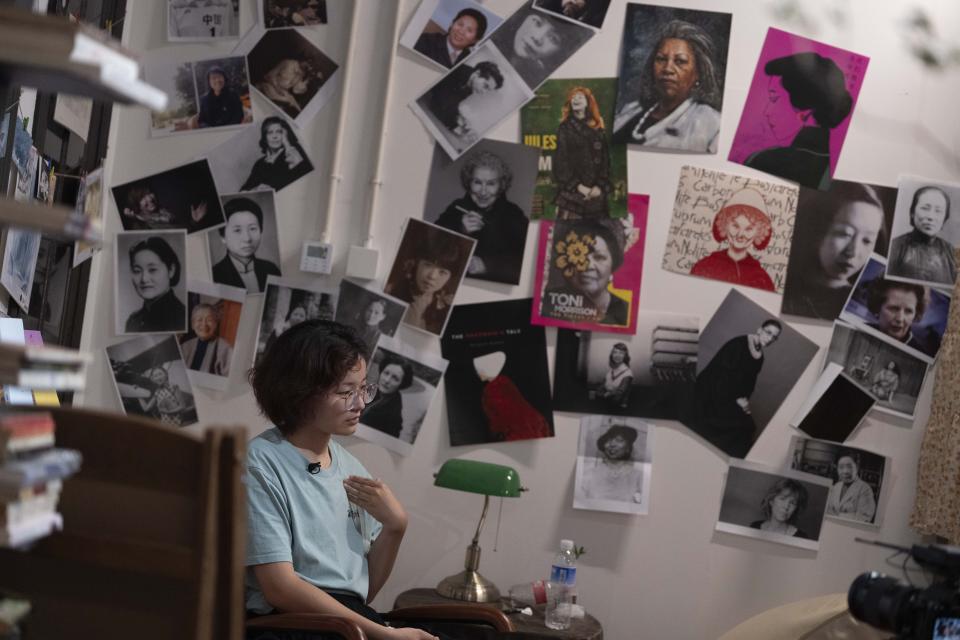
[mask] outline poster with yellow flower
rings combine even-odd
[[[532,324],[596,331],[631,334],[635,332],[649,196],[630,193],[627,204],[628,216],[616,219],[607,217],[585,218],[553,222],[541,221],[534,302],[531,320]]]

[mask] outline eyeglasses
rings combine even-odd
[[[334,395],[341,399],[347,408],[354,406],[358,397],[362,400],[364,404],[370,403],[376,396],[378,388],[377,384],[362,385],[351,391],[335,392]]]

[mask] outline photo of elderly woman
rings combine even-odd
[[[892,221],[896,190],[892,188],[835,180],[827,191],[800,188],[781,312],[785,314],[832,321],[838,317],[858,276],[872,253],[885,251]]]
[[[335,316],[338,296],[337,292],[319,288],[307,288],[293,281],[269,275],[268,279],[258,328],[254,362],[257,363],[265,352],[269,349],[280,335],[288,329],[307,320],[333,320]]]
[[[732,288],[700,336],[694,397],[684,408],[688,415],[681,417],[681,421],[728,456],[743,459],[795,384],[817,351],[817,345],[788,325],[777,319],[737,290]]]
[[[278,265],[280,259],[274,197],[274,191],[260,191],[223,196],[222,200],[227,223],[220,228],[207,234],[213,282],[245,289],[250,294],[263,293],[269,276],[281,276],[281,271]]]
[[[188,280],[188,309],[190,322],[188,331],[178,336],[181,352],[191,380],[195,385],[221,390],[226,390],[243,304],[247,292],[243,289],[194,280]]]
[[[533,8],[533,0],[528,0],[516,11],[491,35],[490,40],[505,57],[510,65],[519,75],[530,89],[535,89],[569,58],[595,34],[593,30],[575,22],[571,22]]]
[[[327,23],[327,11],[326,0],[259,0],[263,25],[267,29],[310,26]]]
[[[351,326],[356,329],[368,349],[368,357],[372,354],[381,335],[394,336],[406,310],[408,304],[391,296],[369,290],[344,278],[340,283],[339,294],[339,302],[334,319],[338,322]]]
[[[268,30],[249,51],[247,58],[251,81],[254,87],[278,109],[301,126],[312,119],[326,103],[334,93],[336,82],[332,82],[340,67],[294,28]]]
[[[724,487],[716,530],[813,550],[817,550],[831,482],[827,478],[790,469],[776,470],[754,463],[731,459]]]
[[[448,319],[455,294],[460,285],[476,244],[474,239],[426,222],[409,218],[404,229],[396,255],[383,291],[409,304],[403,319],[404,324],[437,336],[441,335]]]
[[[199,110],[196,121],[198,128],[209,128],[243,124],[253,122],[253,115],[250,107],[249,82],[246,59],[242,56],[228,58],[199,61],[194,64],[194,78],[196,85],[199,104]]]
[[[449,69],[464,60],[484,38],[495,30],[503,22],[501,18],[473,0],[426,0],[421,2],[400,40],[401,45],[416,52],[433,63],[445,69]]]
[[[738,128],[728,159],[811,188],[822,189],[829,187],[857,99],[869,59],[858,54],[771,28],[764,42]]]
[[[117,335],[145,333],[181,333],[187,330],[187,312],[183,302],[186,298],[185,265],[186,247],[186,234],[182,231],[148,231],[144,232],[121,232],[117,234],[115,274],[116,309],[115,326]]]
[[[379,444],[387,449],[406,456],[411,454],[420,428],[446,367],[446,361],[430,354],[417,352],[410,347],[385,336],[378,345],[367,369],[366,401],[355,436]]]
[[[637,145],[644,149],[716,154],[720,126],[731,19],[731,14],[628,3],[620,65],[618,98],[613,126],[613,138],[616,142]]]
[[[483,140],[452,164],[439,147],[435,147],[425,205],[424,220],[478,240],[465,277],[512,284],[519,283],[527,237],[528,219],[537,171],[538,154],[535,149],[520,144],[488,140]]]
[[[533,6],[542,11],[598,29],[602,27],[603,22],[609,8],[610,0],[535,0]]]
[[[829,442],[793,436],[791,443],[791,467],[797,470],[818,475],[834,482],[829,492],[826,510],[826,515],[858,523],[879,525],[880,520],[878,508],[884,483],[884,475],[887,459],[883,456],[861,449],[842,446]]]
[[[934,184],[920,178],[902,177],[900,181],[893,227],[893,238],[890,244],[886,274],[888,278],[909,281],[936,286],[952,286],[956,280],[958,269],[954,252],[956,246],[960,245],[960,222],[950,219],[952,201],[960,201],[960,184]]]
[[[184,165],[112,187],[112,192],[123,228],[128,231],[144,230],[185,229],[189,234],[222,225],[224,219],[210,165],[206,160],[199,160]]]
[[[885,261],[879,256],[873,254],[864,268],[840,316],[842,320],[865,330],[929,362],[934,360],[939,350],[946,326],[951,299],[945,292],[914,283],[884,279]]]
[[[198,421],[193,391],[175,337],[146,335],[127,340],[106,348],[113,378],[124,413],[152,418],[171,426],[188,426]]]
[[[797,187],[785,184],[777,184],[699,167],[685,166],[681,169],[662,265],[665,270],[780,293],[783,289],[795,214]]]
[[[650,481],[652,466],[652,448],[653,430],[652,426],[636,418],[615,418],[610,416],[592,415],[581,418],[573,507],[579,509],[588,509],[621,513],[644,514],[648,513]]]

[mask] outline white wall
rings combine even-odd
[[[887,552],[853,543],[855,535],[909,544],[915,537],[907,526],[915,485],[915,467],[933,381],[928,380],[916,425],[873,414],[851,442],[894,458],[885,518],[879,531],[826,521],[818,553],[713,532],[726,463],[676,422],[657,421],[650,515],[637,517],[571,509],[579,416],[557,413],[555,439],[450,448],[442,397],[436,399],[424,423],[413,455],[406,459],[355,439],[346,444],[371,470],[389,482],[410,512],[410,527],[393,577],[374,604],[383,609],[404,589],[435,585],[440,579],[459,570],[481,506],[481,498],[432,487],[432,473],[446,458],[466,457],[513,465],[531,492],[504,503],[498,551],[494,552],[497,507],[483,535],[482,571],[502,588],[545,576],[559,537],[569,537],[588,548],[577,581],[582,602],[604,625],[607,638],[711,639],[747,617],[773,606],[814,595],[844,591],[859,572],[883,567]],[[663,4],[734,13],[719,156],[701,157],[629,152],[630,190],[652,196],[640,308],[699,313],[705,323],[729,289],[721,284],[664,272],[659,267],[680,165],[689,163],[740,173],[752,171],[725,161],[767,25],[780,27],[871,56],[870,65],[836,175],[840,178],[895,185],[900,171],[960,181],[960,122],[955,118],[960,82],[957,71],[933,74],[907,55],[900,29],[913,5],[928,4],[941,35],[957,42],[960,8],[948,0],[885,2],[849,0],[845,22],[828,0],[799,3],[784,0],[658,0]],[[361,240],[374,125],[381,93],[392,0],[362,0],[361,59],[349,101],[353,112],[347,123],[345,175],[335,228],[336,263],[331,285],[343,274],[347,247]],[[388,155],[382,214],[374,226],[381,282],[389,266],[399,225],[406,216],[421,214],[432,148],[431,140],[405,105],[435,79],[438,73],[404,52],[400,56],[384,151]],[[116,184],[184,162],[232,135],[217,131],[157,140],[147,138],[148,114],[141,109],[117,108],[112,125],[107,183]],[[321,224],[318,210],[325,197],[337,103],[327,106],[304,134],[321,172],[285,190],[277,200],[283,221],[280,239],[284,270],[295,273],[302,239],[316,236]],[[84,347],[97,354],[84,404],[119,410],[102,348],[120,340],[112,334],[112,248],[108,245],[95,264],[85,321]],[[616,76],[625,0],[614,0],[604,30],[555,74],[559,77]],[[246,424],[253,435],[264,427],[237,365],[230,393],[196,392],[203,422]],[[791,431],[786,422],[814,380],[823,349],[751,452],[750,460],[778,465],[784,458]],[[125,39],[129,46],[156,54],[164,47],[162,2],[129,0]],[[535,232],[530,234],[521,286],[466,283],[457,302],[475,302],[531,296]],[[343,62],[348,13],[339,0],[330,0],[331,25],[319,31],[317,41],[338,61]],[[238,362],[250,362],[260,299],[249,297],[240,330]],[[189,274],[205,278],[207,265],[201,238],[189,239]],[[490,137],[518,142],[519,117],[511,116]],[[829,340],[829,328],[799,323],[797,328],[824,348]],[[749,288],[746,295],[776,314],[780,297]],[[225,53],[230,46],[185,45],[199,57]],[[403,338],[439,353],[438,343],[401,328]],[[508,14],[521,0],[486,0],[492,9]],[[107,238],[120,227],[113,203],[108,210]],[[809,26],[780,18],[801,7]],[[401,0],[403,16],[410,16],[416,0]],[[551,364],[556,334],[548,331]]]

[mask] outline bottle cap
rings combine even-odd
[[[574,541],[567,539],[562,539],[560,543],[560,547],[562,551],[569,551],[573,550],[574,546]]]

